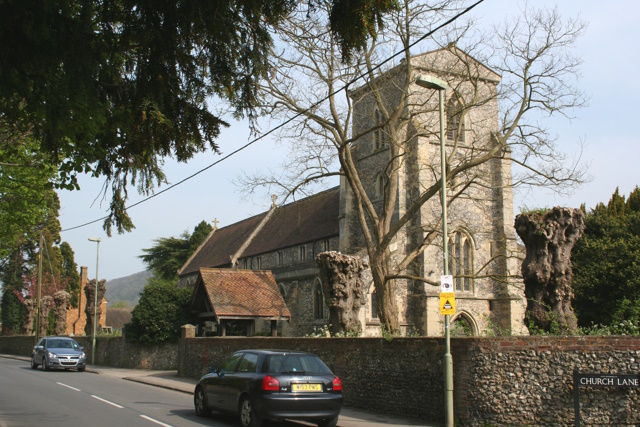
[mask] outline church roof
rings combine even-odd
[[[198,295],[199,287],[203,286],[211,308],[217,319],[232,318],[253,318],[258,317],[274,319],[290,318],[291,314],[279,290],[272,273],[267,271],[217,269],[209,269],[201,268],[200,273],[200,278],[194,290],[194,295]]]
[[[253,239],[240,258],[274,251],[280,249],[339,235],[339,186],[317,194],[277,208],[268,221]],[[196,272],[202,268],[230,267],[230,257],[234,255],[247,240],[251,234],[266,216],[267,212],[260,214],[228,226],[215,230],[185,264],[179,272],[180,276]]]

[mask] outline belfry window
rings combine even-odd
[[[454,141],[464,142],[465,128],[463,117],[463,109],[459,102],[458,102],[452,97],[447,104],[446,112],[447,118],[447,140]]]
[[[461,231],[457,231],[449,237],[448,246],[448,254],[449,274],[453,275],[454,286],[456,292],[473,292],[473,249],[471,237]]]

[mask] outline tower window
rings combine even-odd
[[[466,234],[461,231],[457,231],[450,236],[448,244],[448,249],[449,257],[448,261],[449,273],[454,276],[454,287],[457,292],[473,292],[473,248],[471,238]]]
[[[451,141],[457,141],[464,142],[465,129],[463,117],[463,109],[459,102],[458,103],[453,97],[447,104],[446,112],[447,118],[447,139]]]

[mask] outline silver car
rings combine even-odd
[[[80,373],[86,369],[87,359],[83,349],[74,339],[67,337],[57,337],[45,337],[39,340],[32,352],[31,363],[31,368],[36,370],[39,365],[44,370],[48,370],[51,368],[77,369]]]

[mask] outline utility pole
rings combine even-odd
[[[41,301],[41,297],[42,275],[42,261],[43,239],[43,235],[41,231],[39,242],[38,265],[38,271],[37,294],[37,298],[36,321],[36,344],[39,340],[40,323]]]

